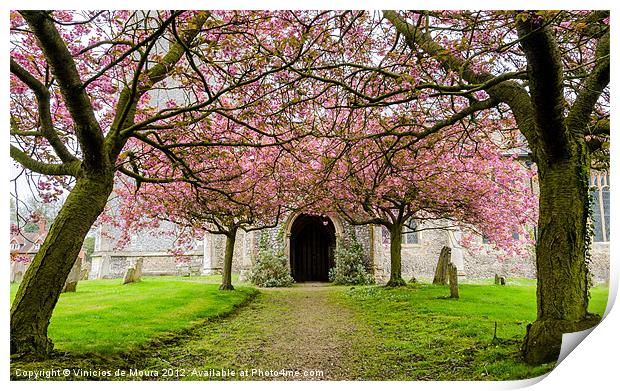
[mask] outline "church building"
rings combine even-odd
[[[364,248],[364,263],[378,282],[387,282],[390,274],[390,251],[389,234],[385,228],[374,225],[352,226],[336,214],[321,216],[300,212],[287,215],[277,227],[260,231],[238,231],[233,261],[233,271],[239,274],[242,280],[247,277],[252,265],[256,262],[261,235],[267,235],[269,244],[286,256],[292,277],[298,282],[319,281],[328,281],[329,269],[334,266],[334,251],[340,238],[345,243],[355,238]],[[143,275],[208,275],[221,273],[226,239],[223,235],[208,234],[193,243],[180,254],[173,255],[174,238],[153,232],[145,232],[133,235],[129,243],[119,249],[115,239],[119,235],[112,226],[104,225],[98,229],[89,278],[120,278],[137,259],[143,259]],[[534,256],[500,260],[482,236],[478,238],[480,251],[471,251],[459,245],[462,233],[455,229],[441,229],[427,223],[418,225],[418,232],[403,232],[401,253],[403,279],[413,278],[432,279],[442,246],[451,247],[451,260],[461,276],[468,279],[489,278],[497,274],[509,277],[535,278],[536,272]],[[590,180],[591,186],[594,234],[589,268],[595,281],[604,281],[609,279],[609,235],[610,231],[609,204],[609,175],[593,172]]]

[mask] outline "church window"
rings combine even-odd
[[[609,175],[602,173],[592,173],[590,180],[590,190],[592,205],[592,222],[594,230],[594,242],[609,242],[610,234],[610,188]]]

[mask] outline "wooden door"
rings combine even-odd
[[[291,270],[293,278],[298,282],[313,281],[328,281],[328,276],[329,270],[333,265],[333,250],[332,248],[335,244],[335,235],[331,221],[325,222],[329,219],[313,216],[301,215],[295,222],[291,234]]]

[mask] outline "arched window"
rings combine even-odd
[[[403,229],[403,237],[402,244],[419,244],[418,232],[416,231],[417,227],[415,220],[409,219],[406,224],[406,225]]]
[[[603,213],[604,232],[606,241],[610,241],[610,190],[609,186],[602,187],[602,197],[603,201],[602,205]]]
[[[418,227],[416,223],[413,219],[409,219],[403,229],[402,240],[402,244],[419,244],[419,233],[414,230]],[[385,226],[381,226],[381,240],[382,244],[386,245],[390,245],[390,232]]]
[[[609,176],[604,173],[592,173],[590,180],[590,191],[592,203],[592,223],[594,227],[594,242],[609,242],[610,234],[610,189]]]

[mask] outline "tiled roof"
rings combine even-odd
[[[10,240],[11,252],[19,254],[35,254],[38,250],[39,247],[43,242],[48,233],[47,224],[40,224],[38,232],[28,232],[22,231],[17,234],[12,234]],[[19,246],[18,248],[14,248],[15,244]]]

